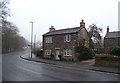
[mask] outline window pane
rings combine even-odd
[[[45,42],[47,43],[47,38],[45,38]]]
[[[71,52],[72,53],[70,49],[70,54],[71,55],[72,55]]]
[[[69,41],[71,41],[71,35],[69,35]]]
[[[69,55],[69,50],[65,50],[67,51],[67,55]]]
[[[71,35],[65,35],[64,38],[64,42],[70,42],[71,40]]]
[[[64,52],[64,56],[68,55],[67,54],[67,50],[65,48]]]
[[[45,40],[46,43],[52,43],[52,37],[46,37]]]

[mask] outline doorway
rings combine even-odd
[[[58,50],[56,50],[56,60],[60,60],[59,59],[58,55],[60,55],[60,51]]]

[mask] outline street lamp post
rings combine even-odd
[[[32,24],[31,35],[31,59],[32,57],[32,47],[33,35],[33,22],[31,21],[29,22]]]
[[[36,35],[34,35],[34,49],[35,55],[37,55],[36,48]]]
[[[34,35],[34,49],[36,49],[36,35]]]

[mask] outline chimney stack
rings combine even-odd
[[[81,23],[80,21],[80,27],[81,27],[85,28],[85,24],[83,18]]]
[[[107,34],[109,31],[109,26],[107,26]]]
[[[49,27],[49,32],[55,31],[55,30],[54,26],[51,25],[50,29]]]

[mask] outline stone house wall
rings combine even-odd
[[[120,38],[105,38],[104,41],[104,53],[109,53],[112,47],[119,46],[120,46]],[[106,49],[106,50],[105,51],[105,49]]]
[[[43,43],[44,49],[51,49],[52,50],[52,54],[55,56],[57,48],[60,52],[60,56],[61,55],[63,56],[61,57],[65,59],[68,58],[74,59],[75,50],[74,52],[75,46],[75,42],[77,41],[75,41],[77,38],[77,33],[73,33],[75,34],[70,34],[71,36],[71,42],[64,42],[64,36],[68,34],[54,35],[52,35],[52,41],[54,42],[50,43],[44,43],[46,42]],[[64,56],[63,54],[63,50],[66,49],[71,49],[72,51],[72,56]],[[48,56],[44,55],[44,57],[50,58],[52,56]],[[43,39],[45,38],[44,36]]]

